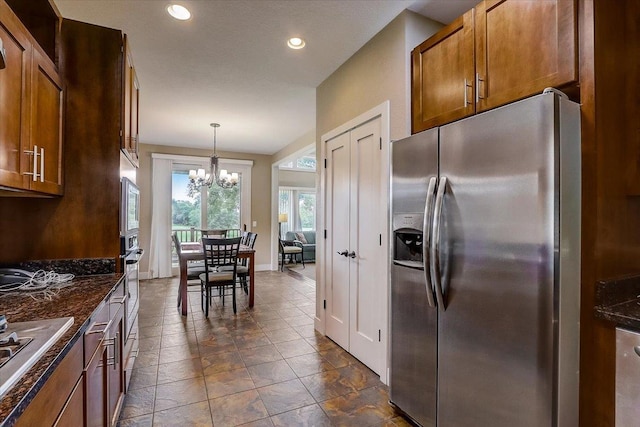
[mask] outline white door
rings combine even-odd
[[[385,307],[381,305],[382,299],[381,294],[385,289],[386,281],[385,266],[386,258],[382,243],[382,237],[384,233],[387,208],[385,193],[386,189],[381,171],[382,152],[380,134],[380,118],[354,129],[351,133],[351,186],[350,217],[350,275],[349,279],[350,297],[349,352],[377,373],[381,371],[383,352],[380,335]]]
[[[350,175],[350,134],[346,133],[332,140],[327,143],[326,204],[327,214],[325,219],[327,232],[327,239],[325,247],[326,331],[327,335],[342,347],[348,350],[349,346],[349,260],[346,256],[349,246],[350,235],[349,229]]]
[[[378,374],[382,370],[384,351],[380,338],[380,331],[386,318],[383,294],[386,288],[386,256],[382,244],[385,228],[387,208],[385,178],[382,173],[382,161],[380,117],[337,137],[327,142],[326,203],[326,218],[327,239],[325,247],[326,331],[327,335]]]

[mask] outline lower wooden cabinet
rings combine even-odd
[[[77,393],[82,393],[82,390],[78,390],[78,385],[82,383],[81,378],[83,369],[83,342],[80,338],[73,346],[31,402],[14,425],[19,427],[48,426],[58,425],[55,423],[63,423],[67,420],[74,421],[72,424],[58,424],[62,425],[78,425],[78,421],[84,418],[83,406],[78,404],[79,397]],[[84,398],[83,394],[79,395]]]
[[[86,356],[89,352],[85,352],[84,383],[86,400],[85,427],[97,427],[116,426],[124,395],[123,338],[124,290],[124,281],[121,281],[106,303],[101,305],[96,311],[94,316],[95,321],[85,334],[85,350],[93,351],[91,357]],[[96,335],[101,339],[96,347]],[[109,314],[105,321],[105,312]]]
[[[113,321],[109,334],[109,339],[110,345],[107,347],[108,355],[106,367],[107,387],[107,400],[108,404],[107,408],[108,422],[107,426],[115,426],[117,423],[121,405],[123,401],[124,394],[123,349],[124,345],[123,336],[123,308]]]
[[[81,378],[76,385],[64,408],[56,421],[53,427],[78,427],[79,421],[83,419],[84,403],[85,399],[83,383]]]
[[[86,401],[85,426],[90,427],[104,427],[106,419],[106,372],[105,368],[107,361],[107,350],[104,344],[104,338],[85,368],[84,377],[84,386]]]

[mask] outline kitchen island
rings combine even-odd
[[[13,426],[66,356],[83,336],[92,323],[97,307],[111,295],[124,278],[121,273],[74,277],[71,285],[62,289],[50,299],[34,299],[25,294],[0,297],[0,313],[4,313],[9,323],[73,316],[75,322],[62,336],[25,374],[0,400],[0,426]]]

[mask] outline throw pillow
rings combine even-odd
[[[295,232],[296,237],[302,244],[306,244],[308,243],[303,233],[301,232]]]

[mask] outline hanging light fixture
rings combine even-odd
[[[192,170],[189,171],[188,193],[191,198],[200,191],[201,187],[205,186],[210,187],[214,182],[219,186],[226,189],[236,186],[239,178],[238,173],[230,173],[225,169],[219,169],[219,159],[216,153],[216,129],[221,125],[217,123],[211,123],[210,125],[214,130],[213,138],[214,146],[213,154],[210,159],[210,173],[206,173],[204,169]]]

